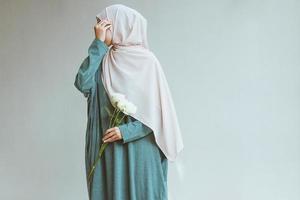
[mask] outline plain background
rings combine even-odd
[[[295,0],[256,0],[168,1],[119,1],[39,0],[1,0],[0,13],[0,58],[1,62],[0,81],[1,102],[0,107],[0,162],[0,199],[11,200],[68,200],[88,200],[85,180],[84,153],[86,118],[86,99],[73,85],[76,72],[87,53],[87,49],[94,38],[93,26],[96,21],[95,15],[105,7],[113,3],[122,3],[140,11],[148,20],[148,36],[150,47],[162,64],[172,92],[183,134],[185,148],[181,155],[185,165],[181,169],[184,174],[183,182],[173,179],[171,170],[169,174],[169,186],[175,200],[300,200],[300,33],[300,2]]]

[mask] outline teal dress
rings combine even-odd
[[[87,184],[89,200],[168,200],[167,183],[167,177],[168,161],[166,157],[157,145],[153,131],[148,127],[133,117],[129,116],[128,121],[122,123],[119,127],[122,135],[122,139],[109,143],[104,152],[95,169],[93,178],[90,184]],[[102,142],[103,133],[108,129],[109,119],[108,113],[105,109],[106,105],[111,110],[113,109],[103,85],[100,72],[101,74],[102,59],[108,50],[108,46],[100,40],[95,38],[88,49],[88,55],[81,64],[75,79],[74,85],[84,96],[87,100],[87,122],[85,148],[85,156],[86,178],[97,156],[99,148]]]

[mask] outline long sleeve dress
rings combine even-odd
[[[122,135],[122,139],[109,143],[97,164],[95,169],[93,178],[90,184],[87,184],[89,200],[168,200],[167,185],[167,179],[168,161],[166,157],[156,144],[153,131],[148,127],[133,117],[129,116],[127,121],[118,126]],[[109,122],[109,116],[105,109],[106,105],[111,111],[113,108],[106,92],[101,79],[101,74],[102,59],[108,50],[108,46],[96,37],[88,48],[88,55],[83,61],[76,75],[74,85],[84,96],[87,100],[87,116],[86,138],[85,145],[85,156],[86,178],[97,156],[102,140],[103,135],[108,128]]]

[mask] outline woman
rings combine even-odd
[[[95,38],[89,48],[88,55],[82,63],[78,71],[74,84],[78,90],[82,92],[87,99],[88,107],[88,118],[86,134],[86,170],[87,176],[96,158],[101,142],[110,142],[95,169],[92,181],[88,186],[89,200],[168,200],[167,182],[168,160],[174,161],[178,153],[184,148],[171,95],[162,69],[158,60],[149,49],[147,39],[147,20],[135,10],[121,4],[114,4],[106,8],[96,16],[97,23],[94,27]],[[111,97],[117,93],[121,93],[137,106],[137,112],[129,116],[129,121],[113,128],[109,128],[109,117],[105,109],[106,105],[112,111]]]

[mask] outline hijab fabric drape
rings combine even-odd
[[[130,115],[143,123],[153,130],[156,142],[169,161],[175,161],[179,152],[184,148],[180,129],[171,93],[164,73],[159,61],[149,48],[147,38],[147,21],[140,13],[133,9],[121,4],[114,4],[106,8],[96,16],[100,19],[109,19],[112,23],[111,29],[112,35],[112,47],[104,57],[102,63],[102,75],[101,77],[104,87],[110,98],[116,93],[121,93],[125,95],[127,99],[137,106],[137,112]]]

